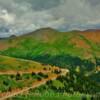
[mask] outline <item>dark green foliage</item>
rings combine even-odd
[[[56,74],[60,74],[61,72],[61,70],[59,70],[55,69],[54,72]]]
[[[31,74],[32,76],[36,75],[36,73],[32,72]]]
[[[81,100],[87,100],[87,97],[84,96],[84,98],[83,96]]]
[[[11,79],[15,78],[14,77],[14,75],[10,75]]]
[[[97,94],[96,94],[92,96],[91,95],[91,100],[100,100],[100,93],[99,93]]]
[[[38,73],[39,76],[43,76],[43,73],[41,72]]]
[[[6,86],[8,86],[9,85],[8,81],[5,80],[4,82],[3,80],[3,84]]]
[[[44,78],[48,78],[48,75],[46,74],[44,74],[41,72],[38,73],[39,76]]]
[[[94,63],[88,60],[82,60],[81,58],[72,56],[70,55],[59,55],[55,56],[45,55],[42,55],[34,57],[31,59],[47,64],[49,64],[61,67],[68,68],[71,70],[76,68],[76,66],[80,66],[82,72],[85,71],[89,71],[93,70],[93,69],[95,65]]]
[[[37,81],[41,81],[42,80],[41,77],[36,78],[39,80]]]
[[[9,86],[8,91],[10,91],[11,93],[12,89],[11,86],[10,88]]]
[[[96,72],[90,75],[89,77],[90,79],[95,81],[96,82],[100,83],[100,72],[98,72],[100,71]]]
[[[47,85],[52,84],[52,80],[48,80],[50,81],[47,81],[46,85],[47,83]]]
[[[74,92],[78,92],[86,94],[92,94],[92,95],[96,93],[99,93],[100,91],[100,86],[94,82],[90,80],[90,79],[86,77],[81,75],[82,74],[73,73],[75,74],[71,73],[69,75],[63,76],[58,77],[57,80],[58,80],[64,84],[64,88],[57,88],[53,86],[52,87],[52,82],[47,82],[48,87],[55,91],[56,92],[60,92],[58,91],[62,92],[66,91],[65,92],[73,94]]]
[[[17,73],[16,76],[16,80],[21,80],[22,79],[20,73]]]
[[[46,75],[43,75],[44,78],[48,78],[49,76],[45,74]]]
[[[100,58],[96,58],[96,66],[100,66]]]

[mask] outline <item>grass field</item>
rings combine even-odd
[[[24,95],[19,95],[14,97],[10,99],[7,100],[35,100],[33,99],[40,100],[49,100],[47,99],[54,100],[83,100],[81,99],[92,100],[90,98],[92,97],[89,95],[77,93],[71,95],[71,94],[66,93],[60,94],[62,93],[55,93],[52,91],[47,92],[49,91],[47,91],[43,93],[42,93],[38,91],[33,90],[35,91],[33,92],[29,92]]]
[[[40,70],[44,70],[42,69],[46,68],[46,70],[50,70],[48,69],[52,67],[49,65],[43,65],[40,63],[34,61],[21,59],[11,57],[5,56],[1,56],[0,54],[0,71],[10,71],[8,70],[12,71],[10,70],[15,71],[19,71],[32,70],[30,71],[34,70],[38,70],[36,71]]]

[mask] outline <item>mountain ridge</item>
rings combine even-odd
[[[100,33],[100,29],[91,29],[80,31],[82,30],[77,30],[65,31],[63,32],[53,28],[47,27],[45,28],[41,28],[31,32],[17,36],[18,35],[12,35],[8,37],[0,38],[1,39],[5,39],[10,38],[23,36],[28,35],[36,34],[41,32],[42,33],[47,31],[52,32],[56,32],[65,33],[74,32],[78,32],[82,34],[87,34],[85,33],[89,34],[87,33],[92,32],[91,34],[93,34],[94,31],[95,34]]]
[[[89,31],[89,33],[86,31],[85,30],[83,35],[82,31],[78,31],[62,32],[56,31],[52,29],[48,28],[44,28],[36,31],[29,34],[24,35],[20,36],[13,36],[12,38],[6,39],[0,41],[0,55],[2,55],[12,57],[25,59],[32,60],[45,64],[49,64],[53,66],[58,66],[62,68],[67,68],[71,70],[75,70],[77,69],[81,71],[81,73],[87,74],[88,72],[93,73],[91,72],[95,73],[96,67],[97,69],[100,65],[100,37],[99,30],[97,31]]]

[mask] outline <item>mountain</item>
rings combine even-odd
[[[85,58],[90,58],[94,56],[98,56],[100,57],[99,51],[100,49],[100,30],[94,30],[78,31],[63,32],[59,32],[53,29],[49,28],[42,28],[44,29],[40,29],[36,31],[29,33],[28,34],[17,37],[18,36],[12,36],[8,39],[4,40],[2,39],[0,42],[0,44],[4,45],[8,44],[9,46],[5,49],[9,49],[11,47],[16,47],[16,50],[18,46],[26,47],[24,46],[29,43],[28,48],[24,48],[26,49],[31,48],[31,45],[39,44],[37,42],[41,43],[41,45],[46,45],[50,46],[48,50],[46,48],[45,52],[46,51],[45,53],[49,53],[49,49],[53,49],[50,52],[50,53],[55,51],[55,55],[57,52],[58,54],[61,53],[75,55],[77,54],[77,56],[83,56]],[[33,43],[33,41],[36,41],[36,43]],[[69,51],[72,50],[73,52]],[[77,50],[76,51],[76,52],[73,51]],[[22,43],[23,41],[23,45]],[[26,43],[25,45],[25,41]],[[83,54],[84,52],[84,56]],[[54,49],[56,50],[53,50]],[[65,49],[67,50],[64,50]]]
[[[78,31],[76,30],[68,32],[60,32],[56,30],[49,28],[43,28],[27,34],[19,36],[11,36],[8,38],[0,39],[0,84],[0,89],[1,93],[9,91],[13,92],[14,89],[18,89],[22,91],[26,86],[30,87],[31,86],[33,81],[35,80],[39,82],[40,82],[44,79],[42,77],[46,78],[51,77],[52,77],[52,73],[58,73],[60,72],[56,69],[54,72],[54,68],[56,68],[62,69],[63,68],[65,72],[67,68],[69,71],[68,75],[62,76],[62,75],[55,80],[54,81],[50,80],[44,85],[37,88],[29,91],[29,95],[35,91],[35,90],[40,91],[45,94],[45,91],[47,94],[47,89],[51,93],[56,93],[56,92],[61,94],[66,93],[73,95],[72,94],[78,93],[84,95],[82,94],[94,95],[99,93],[100,91],[100,39],[100,30],[94,30]],[[51,70],[51,73],[46,74],[42,73],[36,74],[33,72],[37,72],[42,71],[42,68],[44,72],[45,71]],[[22,97],[22,95],[20,96],[18,97]],[[13,75],[8,75],[11,74]]]
[[[14,36],[4,40],[0,40],[0,54],[14,57],[28,59],[35,60],[43,63],[60,66],[61,67],[66,67],[74,70],[79,66],[81,67],[82,71],[87,71],[94,70],[95,68],[95,66],[100,66],[100,61],[99,63],[100,57],[100,30],[95,30],[77,31],[63,32],[59,32],[56,30],[49,28],[43,28],[27,34],[26,35],[18,36]]]

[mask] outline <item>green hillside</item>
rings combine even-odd
[[[52,67],[49,65],[43,65],[40,63],[34,61],[21,59],[11,57],[3,56],[0,55],[0,72],[4,71],[3,72],[9,71],[7,72],[12,71],[16,71],[14,72],[20,71],[24,71],[25,73],[26,70],[30,72],[31,71],[32,72],[33,71],[44,70],[42,69],[46,68],[46,70],[50,70],[48,69]]]
[[[45,55],[45,54],[52,55],[61,55],[70,54],[72,56],[77,56],[83,58],[93,58],[97,56],[99,56],[100,58],[100,55],[99,50],[100,52],[99,44],[92,42],[94,41],[89,40],[82,35],[77,31],[67,32],[60,32],[50,29],[42,29],[37,31],[23,36],[11,38],[7,40],[4,40],[8,42],[6,43],[12,47],[7,46],[9,47],[1,53],[3,53],[7,55],[16,56],[29,56]],[[16,52],[11,52],[14,51]],[[20,52],[22,51],[23,53]],[[17,55],[15,54],[18,53]]]
[[[1,40],[1,44],[6,46],[5,47],[4,49],[1,49],[0,54],[20,58],[35,60],[43,63],[60,66],[61,67],[65,67],[69,68],[74,69],[78,66],[80,66],[82,70],[89,70],[94,69],[94,66],[97,65],[96,62],[100,57],[100,44],[95,42],[91,40],[86,38],[83,34],[80,33],[80,31],[61,32],[59,32],[55,30],[49,28],[46,28],[38,30],[34,32],[32,32],[32,33],[17,37],[14,36],[9,38],[10,39]],[[96,32],[95,34],[97,34]],[[99,35],[98,36],[99,38]]]
[[[41,87],[39,87],[35,90],[38,90],[44,93],[46,89],[47,90],[51,92],[49,93],[54,93],[55,95],[57,90],[59,93],[65,91],[65,93],[67,93],[72,94],[72,98],[74,93],[80,93],[80,97],[85,94],[94,95],[95,93],[99,93],[100,89],[100,84],[99,86],[100,80],[100,36],[99,31],[83,31],[85,32],[77,31],[63,32],[59,32],[50,28],[44,28],[28,34],[20,36],[12,36],[8,38],[0,40],[0,69],[1,73],[0,77],[0,81],[1,89],[0,87],[1,92],[10,91],[16,88],[23,88],[26,86],[30,86],[34,80],[40,80],[40,76],[37,76],[37,74],[33,75],[32,71],[35,72],[41,70],[46,70],[48,71],[54,69],[56,65],[57,66],[61,68],[65,68],[70,70],[70,74],[66,76],[62,77],[60,77],[54,81],[49,81],[49,85],[48,83]],[[21,79],[17,80],[16,79],[17,75],[20,78],[18,74],[17,71],[22,72]],[[30,94],[34,92],[34,88],[30,93]],[[2,75],[2,73],[6,72],[7,74]],[[21,97],[25,95],[20,95],[17,97]],[[14,74],[13,76],[9,74],[10,73]],[[51,76],[51,74],[48,75]],[[34,98],[33,95],[32,98]],[[44,74],[43,77],[44,79]],[[77,96],[76,94],[74,95]],[[28,94],[27,97],[29,96]]]
[[[34,32],[32,32],[28,34],[20,36],[11,36],[11,37],[0,41],[1,48],[0,50],[0,54],[2,55],[11,56],[16,58],[20,58],[37,61],[45,64],[49,64],[53,66],[58,66],[63,68],[67,68],[71,70],[72,71],[77,71],[81,73],[86,76],[96,76],[97,72],[100,70],[95,67],[100,67],[100,36],[99,31],[82,31],[84,32],[79,31],[61,32],[59,32],[53,29],[49,28],[43,28],[45,29],[40,29]]]

